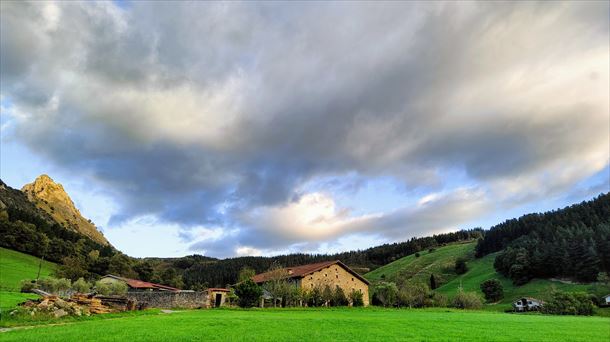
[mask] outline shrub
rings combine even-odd
[[[419,308],[426,306],[431,306],[431,301],[429,301],[429,289],[427,285],[417,283],[419,284],[406,284],[402,286],[398,294],[398,297],[400,305]]]
[[[374,293],[376,297],[384,307],[393,306],[396,302],[398,294],[398,290],[395,283],[389,282],[381,282],[374,287]]]
[[[420,257],[420,253],[418,252],[416,252],[415,255],[416,258],[419,258]]]
[[[363,293],[359,290],[352,290],[349,295],[349,299],[352,304],[352,306],[357,307],[359,307],[364,306],[363,295]]]
[[[550,298],[542,307],[541,311],[548,314],[563,315],[593,315],[593,303],[587,293],[581,292],[572,292],[552,291]]]
[[[57,279],[49,277],[50,278],[40,279],[36,282],[41,290],[53,294],[57,292]]]
[[[331,302],[333,298],[333,292],[330,287],[331,286],[325,285],[324,288],[321,293],[322,299],[324,303],[325,306],[330,305]]]
[[[504,296],[502,283],[497,279],[488,279],[480,284],[480,290],[484,293],[485,299],[489,302],[496,302],[503,298]]]
[[[121,282],[114,282],[110,284],[110,291],[112,295],[124,295],[126,294],[128,290],[128,286],[125,283]]]
[[[482,301],[478,294],[474,292],[464,292],[461,288],[453,299],[452,304],[453,307],[463,309],[480,309],[482,306]]]
[[[465,258],[457,258],[455,262],[455,272],[458,274],[463,274],[467,272],[468,270],[468,269]]]
[[[324,305],[324,300],[322,294],[322,290],[319,286],[315,286],[311,291],[307,291],[306,295],[307,299],[307,305],[313,307],[321,306]]]
[[[97,281],[95,284],[95,291],[98,295],[99,294],[106,296],[111,294],[112,290],[109,284],[105,283],[106,282]]]
[[[431,253],[435,252],[435,248],[431,248],[427,251],[430,253]]]
[[[347,306],[349,303],[347,298],[342,288],[338,286],[336,286],[331,303],[332,306]]]
[[[448,298],[444,295],[440,293],[434,292],[432,292],[431,297],[430,296],[432,306],[437,307],[447,307],[449,303],[449,302]]]
[[[91,287],[90,283],[86,281],[81,277],[76,281],[72,284],[72,288],[75,292],[80,293],[86,293],[90,292]]]
[[[22,280],[21,283],[21,292],[24,293],[30,293],[31,291],[39,287],[38,286],[37,283],[33,280]]]
[[[258,301],[262,294],[262,290],[252,279],[248,279],[235,286],[235,293],[238,298],[238,305],[241,307],[252,307],[258,305]]]

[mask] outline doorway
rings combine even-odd
[[[220,307],[221,305],[222,298],[222,294],[218,293],[215,296],[215,307]]]

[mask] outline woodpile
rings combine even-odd
[[[136,309],[136,303],[124,297],[96,296],[88,294],[74,294],[71,298],[65,300],[54,295],[45,296],[40,299],[34,300],[29,300],[21,304],[21,310],[25,310],[32,316],[39,314],[51,315],[57,318],[69,315],[76,316],[117,312]]]

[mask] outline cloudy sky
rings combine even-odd
[[[525,213],[553,209],[591,198],[610,189],[609,2],[500,3],[466,2],[243,3],[131,2],[1,2],[1,178],[16,189],[44,172],[63,184],[85,216],[94,220],[114,246],[133,256],[177,256],[195,253],[213,256],[266,255],[288,252],[336,252],[465,228],[488,226]]]

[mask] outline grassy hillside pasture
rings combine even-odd
[[[476,243],[453,244],[442,247],[431,253],[424,251],[420,252],[421,256],[417,258],[412,254],[366,274],[366,278],[372,281],[382,280],[382,275],[385,275],[385,280],[395,282],[399,284],[406,279],[412,282],[420,282],[429,284],[430,273],[434,273],[437,281],[441,283],[437,291],[453,298],[460,284],[465,291],[475,291],[481,294],[479,285],[485,280],[495,278],[500,280],[503,284],[505,296],[499,303],[485,306],[486,309],[502,311],[510,308],[513,300],[525,296],[534,297],[544,299],[552,288],[565,291],[583,291],[601,296],[610,293],[610,287],[600,284],[573,284],[543,279],[535,279],[522,286],[514,286],[511,280],[496,272],[493,265],[497,253],[491,254],[479,259],[473,259],[467,262],[469,271],[462,275],[455,274],[453,268],[455,261],[458,257],[472,257]]]
[[[89,340],[104,341],[126,340],[133,341],[206,340],[247,340],[283,341],[302,340],[355,340],[398,340],[525,341],[602,341],[607,338],[610,319],[598,317],[579,317],[507,314],[490,312],[429,309],[425,310],[391,309],[377,309],[373,308],[355,309],[344,308],[340,309],[280,309],[250,310],[196,310],[154,315],[131,316],[127,318],[82,321],[64,325],[40,326],[29,329],[18,329],[0,333],[3,341],[38,341],[44,336],[45,341]]]
[[[514,299],[526,296],[544,299],[553,288],[564,291],[582,291],[590,293],[594,293],[600,296],[610,293],[610,287],[599,284],[574,284],[566,283],[544,279],[534,279],[522,286],[514,286],[511,279],[507,278],[496,272],[493,266],[494,260],[497,253],[485,256],[485,257],[468,262],[469,271],[462,275],[458,276],[448,283],[438,288],[438,292],[451,296],[455,294],[460,285],[462,286],[465,291],[480,291],[480,285],[484,280],[495,278],[501,281],[506,296],[496,305],[492,305],[488,306],[489,309],[500,310],[508,309]]]
[[[19,303],[24,301],[29,298],[35,298],[38,296],[31,294],[24,294],[19,292],[21,280],[26,279],[35,279],[37,275],[40,259],[36,257],[0,247],[0,311],[4,311],[13,308]],[[47,277],[52,273],[56,266],[54,263],[43,261],[40,276],[42,278]]]
[[[468,242],[466,243],[457,243],[438,248],[431,253],[426,250],[420,252],[420,257],[416,258],[414,254],[405,257],[365,274],[365,278],[371,281],[375,281],[384,280],[399,283],[405,279],[409,279],[410,281],[428,283],[430,275],[433,272],[438,283],[443,284],[449,282],[457,276],[454,272],[455,260],[459,257],[471,255],[473,258],[476,242]]]

